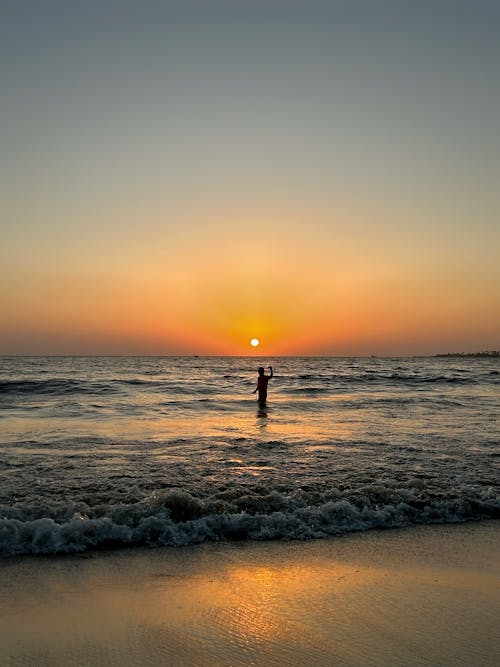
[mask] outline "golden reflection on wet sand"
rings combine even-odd
[[[28,559],[5,561],[0,569],[0,662],[4,664],[43,665],[81,664],[270,665],[333,665],[415,666],[425,664],[491,666],[499,633],[496,618],[500,603],[498,562],[498,522],[485,524],[372,533],[309,543],[221,544],[182,549],[124,551],[100,554],[88,558]]]

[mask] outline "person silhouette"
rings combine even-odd
[[[267,398],[267,389],[269,380],[273,377],[273,370],[272,366],[268,366],[271,372],[269,376],[265,375],[265,370],[263,367],[259,367],[258,370],[259,375],[258,376],[256,389],[252,392],[255,394],[258,390],[258,400],[260,405],[265,405]]]

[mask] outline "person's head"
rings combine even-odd
[[[258,370],[259,375],[261,376],[265,375],[264,374],[265,369],[263,367],[259,367]]]

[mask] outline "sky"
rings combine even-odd
[[[500,348],[499,184],[500,180],[500,3],[486,0],[308,0],[50,1],[0,0],[0,354],[121,354],[412,355]],[[258,348],[250,348],[250,338],[260,339]]]

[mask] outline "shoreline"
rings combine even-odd
[[[416,666],[424,665],[489,667],[495,663],[500,637],[497,620],[500,609],[500,520],[419,526],[398,529],[369,531],[304,542],[231,542],[207,543],[185,547],[137,548],[55,556],[13,557],[0,561],[0,663],[7,665],[84,665],[107,664],[134,665],[325,665]]]

